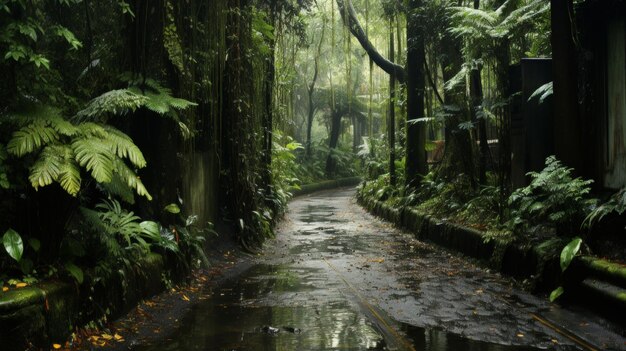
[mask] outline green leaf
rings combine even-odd
[[[83,270],[79,267],[72,263],[69,262],[65,264],[65,266],[66,270],[70,273],[79,284],[83,284],[84,277]]]
[[[111,181],[113,172],[113,165],[112,152],[109,146],[101,140],[94,138],[87,138],[83,139],[78,139],[72,143],[72,147],[75,153],[75,159],[80,165],[90,171],[93,178],[100,183],[106,183]]]
[[[173,214],[177,214],[181,212],[179,206],[173,203],[172,203],[168,205],[164,208],[165,211]]]
[[[14,132],[11,139],[7,145],[7,150],[9,153],[19,157],[32,152],[38,149],[42,146],[58,140],[59,136],[56,130],[40,121],[38,122],[32,123]]]
[[[158,242],[161,236],[160,231],[160,226],[157,222],[151,221],[144,221],[138,224],[141,228],[143,233],[145,234],[153,240]]]
[[[567,269],[574,257],[578,252],[582,242],[582,238],[576,237],[565,246],[562,251],[560,257],[560,265],[563,272]]]
[[[33,261],[27,258],[23,258],[19,263],[20,268],[23,274],[30,274],[32,271],[34,267],[34,265]]]
[[[18,262],[21,260],[24,248],[22,239],[20,235],[12,229],[8,229],[3,236],[3,243],[6,251],[14,260]]]
[[[106,126],[105,129],[108,134],[106,141],[110,146],[112,152],[121,158],[126,158],[131,161],[132,164],[139,168],[142,168],[146,166],[146,161],[140,149],[135,145],[130,137],[124,133],[110,126]]]
[[[28,241],[29,245],[32,247],[35,252],[39,252],[39,251],[41,247],[41,243],[38,239],[32,238],[31,237]]]
[[[561,286],[557,287],[559,288],[554,289],[551,293],[549,297],[550,302],[553,302],[558,298],[564,293],[564,288]]]

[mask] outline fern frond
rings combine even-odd
[[[192,102],[185,99],[179,98],[171,97],[169,101],[169,105],[173,108],[179,110],[183,110],[188,108],[189,107],[193,106],[197,106],[197,103]]]
[[[135,190],[138,195],[146,197],[148,200],[152,200],[152,197],[147,190],[137,174],[131,169],[120,159],[115,159],[114,164],[115,172],[120,175],[121,179],[126,182],[129,187]]]
[[[22,104],[14,111],[10,112],[8,116],[11,120],[20,126],[24,126],[32,123],[36,121],[48,120],[57,117],[61,117],[61,111],[58,109],[51,106],[40,103],[36,101],[27,101]]]
[[[34,151],[47,144],[57,141],[59,138],[58,132],[53,128],[47,125],[46,121],[38,120],[40,121],[35,121],[21,128],[13,133],[12,137],[7,146],[7,151],[16,156],[20,157]]]
[[[78,133],[83,136],[88,137],[95,137],[103,139],[108,136],[106,129],[101,125],[96,123],[90,122],[85,122],[78,125]]]
[[[463,64],[461,70],[454,76],[448,81],[444,83],[444,89],[449,90],[451,90],[460,85],[464,84],[468,73],[468,68],[466,64]]]
[[[147,98],[128,89],[121,89],[109,91],[91,100],[85,109],[78,112],[75,117],[81,120],[106,120],[107,115],[119,115],[127,113],[129,111],[134,111],[142,106],[146,103]]]
[[[72,196],[76,196],[80,190],[81,186],[81,179],[80,170],[76,161],[72,158],[73,154],[70,149],[66,147],[67,151],[65,156],[63,160],[64,162],[60,165],[59,172],[58,181],[62,188]]]
[[[61,146],[56,145],[54,146],[48,146],[42,151],[40,156],[30,170],[29,179],[33,187],[37,190],[39,187],[43,187],[51,184],[58,179],[62,162],[62,158],[57,151]]]
[[[498,15],[494,12],[471,8],[469,7],[450,7],[453,12],[452,17],[453,19],[462,23],[481,23],[488,24],[492,26],[498,23]]]
[[[102,183],[107,183],[111,181],[113,170],[113,155],[109,146],[103,140],[95,138],[82,138],[76,140],[71,144],[75,154],[75,159],[81,166],[86,168],[97,182]]]
[[[80,171],[75,161],[72,157],[73,153],[71,149],[64,145],[49,145],[43,149],[37,160],[30,169],[29,179],[32,185],[36,190],[40,187],[49,185],[56,181],[60,184],[62,188],[72,196],[76,196],[80,190],[81,182]]]
[[[101,183],[100,186],[109,194],[118,197],[123,201],[131,205],[135,203],[135,200],[133,190],[128,185],[121,177],[116,171],[113,175],[111,182],[107,183]]]
[[[130,137],[124,133],[110,126],[105,126],[104,128],[107,133],[106,141],[113,152],[120,158],[127,158],[134,165],[139,168],[142,168],[146,166],[146,161],[140,149],[135,145]]]
[[[145,95],[148,99],[144,106],[148,109],[158,114],[163,115],[167,114],[170,110],[169,100],[170,96],[163,94],[157,94],[149,92],[146,92]]]
[[[61,135],[72,137],[78,132],[78,128],[71,123],[60,116],[52,115],[44,119],[47,124]]]

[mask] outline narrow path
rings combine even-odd
[[[482,350],[585,349],[581,340],[574,341],[542,323],[543,316],[571,321],[584,326],[575,333],[594,343],[590,348],[619,350],[626,348],[625,339],[596,323],[583,320],[516,288],[510,281],[455,255],[416,240],[412,237],[369,215],[355,203],[353,189],[338,189],[292,200],[288,214],[278,229],[276,239],[269,241],[264,251],[247,271],[212,289],[210,297],[194,304],[174,334],[153,345],[135,345],[134,350]]]

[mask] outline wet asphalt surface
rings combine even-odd
[[[419,241],[368,214],[354,202],[354,189],[339,189],[296,198],[289,205],[289,211],[277,230],[276,238],[268,242],[261,255],[253,259],[246,269],[210,289],[205,298],[195,301],[176,322],[176,329],[161,341],[128,346],[134,350],[462,350],[532,350],[539,349],[562,350],[626,350],[626,339],[608,329],[602,320],[568,311],[523,291],[512,282],[458,255]]]

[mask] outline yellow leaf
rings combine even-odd
[[[60,349],[61,347],[61,345],[60,344],[56,344],[56,343],[52,345],[54,349]]]
[[[190,300],[186,295],[182,295],[182,299],[186,301],[190,301]]]
[[[113,339],[113,336],[110,335],[105,333],[106,334],[102,334],[101,337],[106,340],[110,340]]]
[[[118,341],[122,340],[123,338],[122,336],[116,333],[114,335],[114,339]]]
[[[517,333],[516,336],[522,338],[520,337],[524,337],[524,334],[520,333]]]
[[[27,286],[27,284],[22,282],[17,284],[16,285],[17,288],[22,288]]]
[[[2,290],[4,292],[8,291],[10,289],[7,287],[3,287]]]

